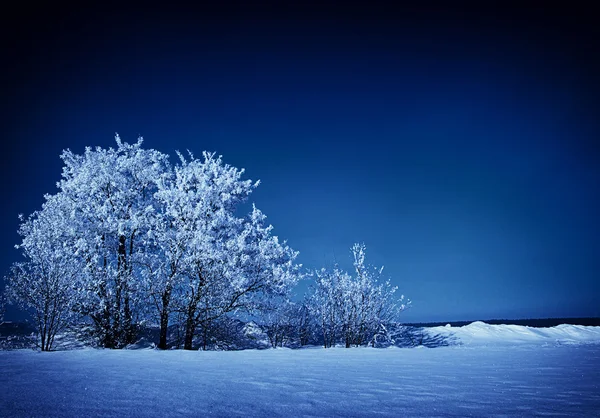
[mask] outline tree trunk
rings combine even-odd
[[[119,275],[117,275],[115,286],[115,303],[113,319],[111,333],[113,336],[114,342],[114,346],[117,347],[119,346],[122,340],[121,311],[121,285]]]
[[[117,272],[115,279],[115,307],[113,331],[118,346],[121,346],[126,339],[124,331],[125,327],[122,320],[122,301],[124,290],[124,282],[126,278],[127,271],[126,260],[126,239],[124,235],[120,235],[118,243]]]
[[[195,331],[195,325],[192,321],[188,321],[186,324],[186,328],[184,342],[184,349],[187,350],[192,350],[193,339]]]
[[[134,246],[134,242],[135,230],[131,235],[129,245],[129,255],[130,261],[127,265],[127,255],[126,251],[122,251],[125,256],[123,264],[124,278],[123,285],[125,294],[124,297],[124,320],[125,344],[131,344],[135,342],[137,336],[135,327],[133,323],[133,317],[130,302],[130,296],[129,279],[131,279],[133,273],[132,269],[133,265],[131,258],[133,254]],[[123,244],[125,244],[125,237],[123,237]]]
[[[106,275],[107,267],[107,259],[105,255],[103,258],[103,270],[104,277],[100,281],[98,292],[99,298],[105,302],[102,312],[100,317],[92,316],[96,328],[99,332],[101,336],[101,346],[105,348],[115,348],[114,333],[111,324],[113,314],[111,309],[111,305],[106,287],[107,273]],[[104,242],[104,235],[102,235],[102,242]]]
[[[168,317],[168,313],[163,310],[161,313],[160,318],[160,328],[159,341],[158,348],[164,350],[168,349],[167,348],[167,341],[168,323],[169,319]]]
[[[194,319],[195,309],[189,308],[187,314],[186,323],[186,327],[184,339],[184,350],[192,350],[193,338],[195,333],[196,325]]]
[[[124,305],[124,322],[123,327],[125,339],[125,344],[131,344],[135,342],[136,336],[135,328],[133,324],[132,313],[131,314],[129,292],[127,288],[125,292]]]
[[[162,296],[162,309],[160,313],[160,332],[158,348],[161,349],[167,349],[167,338],[169,318],[169,307],[172,288],[169,284],[165,290]]]
[[[208,334],[209,324],[207,323],[206,322],[203,326],[203,350],[206,351],[207,347]]]

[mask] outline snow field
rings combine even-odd
[[[466,346],[404,349],[394,347],[387,349],[360,348],[251,350],[232,352],[133,350],[102,350],[90,349],[44,353],[22,350],[0,353],[0,416],[23,417],[135,417],[156,416],[169,417],[202,416],[255,417],[387,416],[391,417],[480,416],[600,416],[600,345],[594,344],[569,345],[470,347]]]

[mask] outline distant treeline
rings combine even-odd
[[[600,326],[600,318],[545,318],[543,319],[504,319],[482,320],[480,321],[490,324],[496,325],[500,324],[529,326],[538,328],[549,327],[553,327],[562,324],[590,326]],[[454,327],[458,327],[468,325],[476,320],[471,321],[462,321],[440,322],[414,323],[407,323],[407,325],[418,327],[428,327],[445,326],[447,323]]]

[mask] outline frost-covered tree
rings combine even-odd
[[[209,229],[195,241],[198,246],[187,261],[187,286],[183,288],[182,307],[186,316],[185,349],[191,349],[197,327],[203,326],[230,313],[256,313],[263,307],[266,299],[286,294],[296,282],[298,266],[293,263],[297,253],[290,249],[286,243],[280,243],[277,237],[271,235],[272,227],[264,225],[265,216],[254,207],[252,212],[246,219],[234,217],[233,212],[217,211],[215,221]]]
[[[222,158],[205,152],[202,159],[180,157],[179,165],[171,166],[166,155],[154,150],[142,148],[142,139],[131,145],[116,136],[116,148],[87,148],[81,156],[66,149],[61,156],[64,166],[57,194],[46,196],[44,207],[22,226],[23,231],[37,224],[37,233],[31,234],[31,247],[21,247],[28,252],[36,245],[48,252],[36,259],[26,253],[30,260],[13,268],[12,295],[27,294],[29,286],[25,280],[45,275],[48,261],[53,263],[61,284],[68,283],[74,297],[69,299],[72,310],[91,319],[99,344],[109,348],[120,348],[135,341],[138,326],[152,316],[160,325],[159,348],[167,348],[167,332],[173,313],[185,324],[184,348],[190,349],[198,327],[209,329],[212,323],[226,315],[244,311],[250,313],[259,311],[266,298],[283,295],[296,283],[299,267],[293,262],[298,254],[272,234],[272,226],[265,224],[265,217],[255,206],[246,217],[238,215],[240,206],[259,183],[241,179],[244,171],[223,163]],[[66,248],[68,257],[60,258],[61,265],[49,255]],[[53,216],[52,221],[40,222]],[[62,211],[58,217],[55,207]]]
[[[146,252],[145,257],[139,262],[143,267],[142,274],[144,287],[155,309],[155,313],[160,327],[158,348],[167,349],[167,336],[170,317],[173,310],[171,302],[174,289],[181,281],[184,265],[184,260],[193,232],[192,222],[189,213],[193,204],[188,195],[176,181],[175,173],[168,171],[161,179],[154,197],[159,208],[149,219],[147,239],[147,243],[151,250]]]
[[[307,345],[315,340],[315,322],[308,305],[306,301],[296,302],[290,300],[288,296],[276,298],[270,298],[267,306],[264,307],[260,315],[259,325],[266,333],[273,348],[287,346],[285,345],[302,346]]]
[[[290,248],[286,241],[280,242],[277,236],[272,235],[273,226],[266,223],[266,216],[253,205],[253,209],[243,222],[243,228],[237,238],[236,243],[233,247],[237,251],[231,251],[232,260],[237,276],[233,284],[233,293],[238,301],[242,303],[245,309],[251,311],[260,311],[266,306],[271,306],[271,298],[281,298],[285,301],[289,297],[291,290],[297,283],[301,276],[299,272],[301,266],[294,262],[299,253]]]
[[[261,318],[259,324],[267,335],[270,343],[273,348],[285,346],[296,337],[295,318],[297,313],[296,305],[287,299],[287,297],[271,298],[269,305],[264,307],[260,316]]]
[[[256,208],[245,218],[240,218],[235,212],[259,183],[241,179],[244,171],[223,163],[222,158],[205,152],[201,160],[190,155],[189,160],[179,153],[180,161],[171,177],[164,177],[156,194],[161,210],[157,225],[152,231],[157,247],[153,262],[147,263],[151,272],[148,283],[160,316],[161,329],[159,347],[165,348],[170,314],[175,311],[183,316],[185,324],[184,348],[191,350],[194,336],[199,328],[206,333],[212,322],[231,312],[256,309],[262,297],[283,292],[295,283],[297,267],[292,263],[297,254],[271,234],[272,227],[263,225],[265,216]]]
[[[81,277],[80,287],[85,296],[77,307],[81,313],[91,317],[102,345],[109,348],[121,347],[134,341],[136,334],[136,323],[140,320],[145,301],[141,289],[141,269],[139,263],[146,258],[151,220],[157,209],[154,194],[168,167],[167,156],[157,151],[142,149],[142,138],[132,145],[123,142],[116,136],[117,149],[87,148],[82,156],[68,150],[64,151],[61,157],[65,165],[57,196],[71,204],[71,230],[74,241],[74,255],[84,261],[86,274]]]
[[[310,298],[310,308],[315,319],[315,322],[319,324],[325,348],[334,346],[337,340],[341,326],[341,305],[344,295],[342,284],[349,278],[348,274],[336,267],[332,270],[322,269],[314,272],[314,286]]]
[[[354,261],[355,275],[353,280],[346,284],[348,291],[344,301],[343,317],[344,336],[346,347],[353,345],[358,346],[370,341],[373,336],[380,327],[397,319],[399,313],[407,307],[402,294],[399,299],[394,298],[398,287],[392,286],[389,279],[385,280],[382,277],[383,268],[372,267],[365,264],[365,256],[366,248],[364,244],[356,244],[351,248]]]
[[[7,279],[6,293],[9,301],[17,304],[32,314],[38,331],[40,349],[47,352],[52,349],[56,334],[67,326],[73,318],[73,308],[80,296],[76,287],[77,279],[84,266],[73,257],[73,242],[68,221],[69,215],[61,200],[47,195],[47,200],[40,211],[35,212],[25,220],[21,217],[22,223],[19,230],[23,242],[15,247],[22,250],[26,260],[14,264]]]
[[[298,343],[302,346],[309,344],[314,339],[316,332],[316,325],[311,314],[310,307],[307,300],[305,300],[300,303],[295,304],[293,308],[292,323],[294,331],[298,339]]]
[[[169,180],[161,183],[157,196],[164,210],[164,219],[158,235],[161,258],[165,266],[162,280],[153,281],[160,293],[161,327],[161,343],[166,341],[166,328],[170,311],[176,309],[183,313],[185,320],[184,348],[191,349],[194,335],[199,324],[213,320],[225,312],[217,308],[218,296],[224,296],[227,278],[233,274],[228,259],[227,247],[232,247],[231,241],[235,239],[241,221],[235,217],[235,211],[258,184],[241,178],[244,171],[223,163],[222,158],[205,152],[202,159],[196,159],[191,154],[189,160],[179,153],[180,164],[175,167],[174,176]]]
[[[336,267],[332,270],[322,269],[314,273],[315,284],[310,297],[310,304],[315,320],[319,323],[325,348],[333,346],[339,340],[343,341],[346,347],[354,345],[358,346],[370,342],[380,327],[390,322],[395,321],[399,313],[405,309],[409,303],[404,301],[404,296],[396,297],[397,287],[391,285],[389,279],[385,280],[381,277],[383,268],[376,268],[365,265],[365,246],[361,244],[355,244],[352,249],[355,271],[353,275],[343,271]]]

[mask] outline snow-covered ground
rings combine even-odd
[[[331,416],[388,416],[392,417],[441,416],[600,416],[600,343],[600,331],[598,327],[542,329],[536,344],[518,343],[526,330],[492,328],[483,333],[484,324],[475,323],[463,328],[442,329],[462,339],[478,334],[479,342],[468,341],[459,346],[432,348],[362,348],[249,350],[234,352],[205,352],[141,350],[101,350],[89,349],[44,353],[22,350],[0,352],[0,416],[79,417],[105,417],[256,416],[260,417]],[[501,332],[515,334],[511,345],[494,343],[494,336]],[[563,329],[569,331],[556,336]]]

